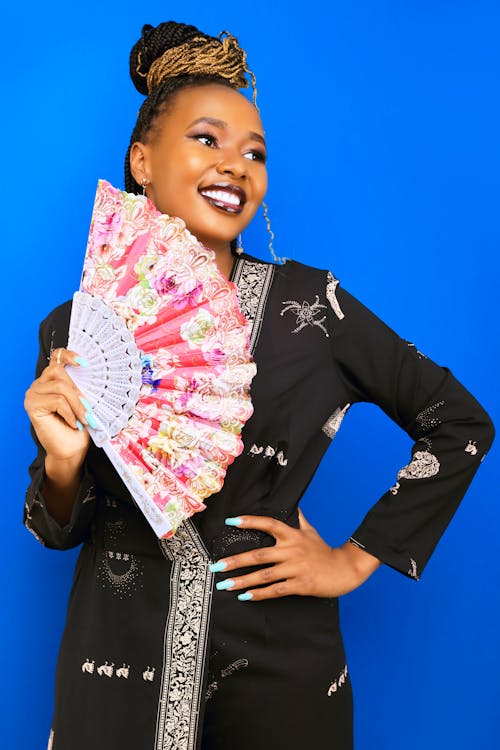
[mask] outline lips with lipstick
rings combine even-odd
[[[199,191],[204,199],[213,206],[217,208],[232,214],[241,214],[246,201],[246,193],[241,187],[227,183],[216,183],[199,189]]]

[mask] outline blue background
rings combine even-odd
[[[57,10],[49,4],[13,4],[3,14],[3,190],[4,350],[2,427],[3,525],[1,650],[2,682],[0,746],[22,750],[44,750],[50,725],[54,669],[76,552],[45,551],[20,525],[28,464],[34,454],[21,401],[33,375],[39,320],[77,289],[97,178],[102,177],[121,187],[123,158],[141,99],[128,79],[128,54],[143,25],[171,19],[194,23],[211,34],[227,27],[241,39],[258,80],[260,106],[268,138],[270,182],[268,198],[278,253],[333,270],[345,286],[402,335],[451,371],[475,394],[498,424],[498,204],[500,195],[499,8],[497,2],[436,0],[323,3],[313,0],[296,9],[287,2],[207,3],[185,0],[177,11],[170,3],[88,2]],[[499,733],[498,558],[498,445],[494,445],[419,584],[385,568],[342,602],[343,627],[356,700],[356,750],[497,749]],[[307,517],[333,545],[342,543],[409,458],[410,439],[373,406],[352,409],[302,504]],[[246,251],[266,258],[267,237],[261,216],[243,238]]]

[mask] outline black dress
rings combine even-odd
[[[243,255],[237,259],[233,273],[243,312],[251,324],[251,343],[258,371],[251,388],[255,413],[243,430],[244,451],[229,469],[222,491],[209,499],[207,509],[183,524],[173,539],[158,541],[101,450],[90,447],[70,524],[62,528],[48,515],[40,489],[43,481],[43,451],[32,465],[24,523],[46,546],[64,549],[83,543],[76,567],[57,670],[54,715],[49,747],[60,750],[229,750],[329,748],[352,749],[352,704],[350,682],[339,628],[337,600],[295,596],[259,602],[239,602],[235,593],[214,590],[214,581],[225,576],[208,572],[209,563],[225,556],[274,542],[261,532],[224,526],[224,518],[241,514],[269,515],[297,527],[297,505],[350,406],[363,400],[376,403],[415,440],[411,459],[354,533],[351,540],[400,572],[417,579],[456,509],[494,436],[489,416],[448,370],[437,365],[389,328],[340,286],[332,274],[293,262],[278,267]],[[41,325],[38,373],[46,366],[51,347],[66,346],[70,302],[54,310]]]

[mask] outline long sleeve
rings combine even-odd
[[[494,438],[494,428],[489,416],[473,396],[463,387],[446,367],[441,367],[426,357],[411,343],[401,338],[355,298],[339,286],[337,280],[328,272],[327,290],[333,358],[353,403],[363,401],[375,403],[415,441],[407,464],[398,471],[393,486],[373,505],[350,540],[389,565],[410,576],[417,579],[454,514],[472,479]]]
[[[28,469],[32,481],[27,489],[24,510],[24,525],[45,546],[56,549],[68,549],[81,543],[88,535],[91,522],[95,511],[96,491],[93,478],[85,462],[83,467],[81,480],[68,525],[61,526],[49,513],[41,490],[44,480],[45,451],[39,442],[32,427],[31,433],[37,448],[37,456]],[[51,338],[54,326],[53,316],[64,308],[58,308],[41,323],[39,331],[39,354],[36,369],[36,377],[39,377],[48,362]],[[62,341],[59,345],[64,346],[66,342]],[[62,331],[59,335],[66,335]]]

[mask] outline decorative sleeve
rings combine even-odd
[[[43,485],[45,476],[44,467],[46,454],[39,442],[32,427],[31,433],[38,450],[37,456],[29,468],[31,482],[27,490],[24,511],[24,523],[27,528],[41,543],[50,548],[62,550],[77,546],[89,535],[90,525],[94,514],[96,502],[96,493],[93,479],[85,463],[83,467],[81,480],[73,508],[71,517],[67,525],[61,526],[49,513],[41,490]],[[40,325],[39,336],[40,347],[35,376],[39,377],[43,370],[47,365],[49,357],[51,320],[49,315]]]
[[[407,464],[398,471],[392,486],[372,507],[350,540],[385,563],[413,578],[418,579],[436,545],[452,518],[472,479],[494,438],[494,427],[487,413],[446,367],[441,367],[426,357],[411,343],[401,338],[361,303],[339,286],[332,274],[327,273],[327,295],[329,303],[330,334],[334,361],[349,394],[351,403],[365,401],[375,403],[415,441]]]

